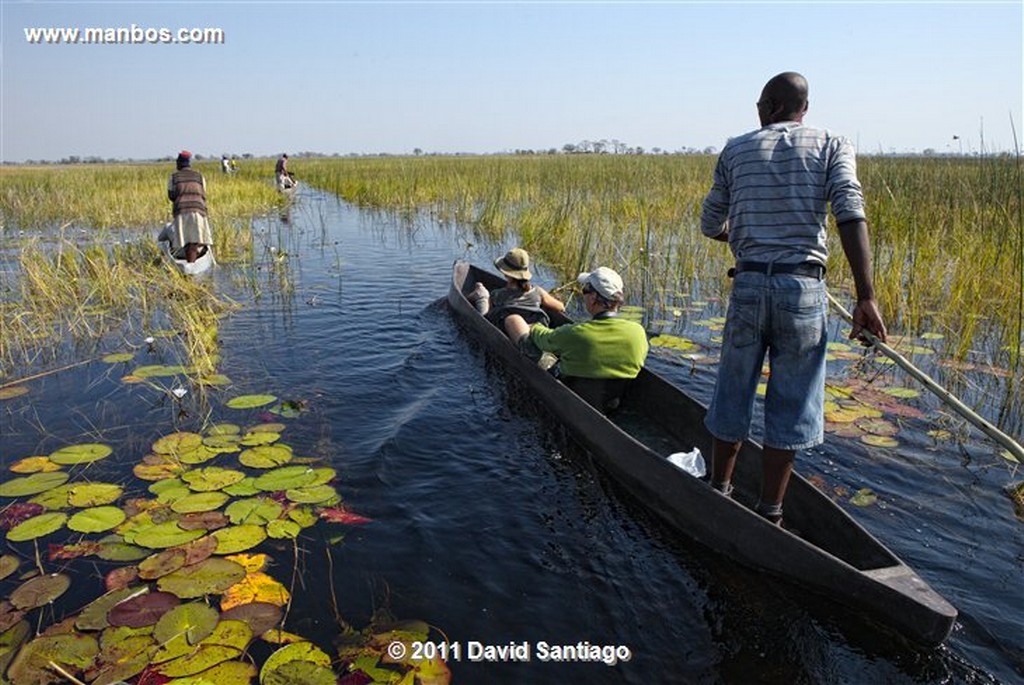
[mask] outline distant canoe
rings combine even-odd
[[[195,262],[189,263],[182,254],[183,250],[179,250],[177,255],[172,249],[170,240],[166,239],[170,229],[168,224],[158,238],[158,244],[166,260],[177,268],[183,275],[197,275],[208,271],[216,263],[211,245],[200,248],[202,252]]]
[[[647,367],[626,388],[619,414],[636,433],[626,431],[520,352],[505,334],[481,315],[467,297],[480,282],[490,291],[505,284],[505,279],[457,260],[447,298],[450,308],[466,330],[536,394],[551,416],[561,422],[607,473],[676,530],[743,564],[769,572],[829,598],[889,628],[914,643],[932,647],[941,643],[950,632],[958,612],[914,571],[816,487],[794,472],[786,496],[786,521],[802,532],[800,536],[771,524],[751,509],[757,499],[761,467],[761,446],[745,441],[734,475],[734,498],[722,497],[705,482],[682,471],[667,460],[668,452],[696,448],[710,457],[712,439],[703,424],[705,407]],[[552,314],[552,326],[570,323],[564,315]],[[660,432],[666,436],[655,445],[654,438]]]

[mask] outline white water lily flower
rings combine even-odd
[[[152,344],[155,342],[155,338],[152,336],[150,336],[146,338],[145,337],[144,342],[147,344]]]
[[[177,387],[173,389],[172,388],[171,392],[176,398],[180,399],[187,394],[187,390],[181,387]]]

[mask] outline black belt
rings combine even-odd
[[[748,271],[763,273],[768,275],[781,274],[790,274],[794,275],[812,277],[820,280],[824,278],[826,268],[822,265],[812,262],[790,263],[776,263],[739,261],[734,268],[729,268],[728,275],[732,279],[737,273]]]

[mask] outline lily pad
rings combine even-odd
[[[235,409],[249,409],[267,405],[276,401],[278,397],[268,394],[254,394],[252,395],[243,395],[234,397],[226,402],[227,407]]]
[[[21,497],[45,492],[63,484],[68,480],[69,476],[65,471],[35,473],[28,476],[16,478],[0,484],[0,497]]]
[[[175,521],[168,521],[163,523],[150,525],[137,530],[130,536],[126,536],[126,542],[154,549],[163,549],[177,546],[191,541],[203,536],[206,532],[202,530],[185,530],[179,527]]]
[[[280,517],[283,512],[282,504],[272,499],[265,497],[240,499],[232,503],[225,509],[225,513],[234,525],[249,524],[263,525]]]
[[[146,365],[133,370],[131,375],[141,378],[170,377],[187,373],[187,369],[183,366],[179,365]]]
[[[125,588],[108,592],[85,606],[75,619],[75,626],[81,630],[102,630],[110,625],[107,619],[108,612],[117,604],[133,596],[147,592],[147,588]]]
[[[247,477],[242,480],[223,489],[222,491],[234,497],[249,497],[264,492],[255,486],[255,477]]]
[[[46,456],[31,456],[19,460],[10,465],[10,470],[15,473],[34,473],[59,471],[62,467],[60,465],[53,462]]]
[[[7,539],[12,542],[22,542],[39,538],[55,532],[64,526],[68,515],[58,512],[48,512],[31,518],[17,525],[7,533]]]
[[[106,561],[128,562],[135,561],[142,559],[149,555],[150,551],[141,547],[127,543],[120,536],[114,535],[109,535],[99,541],[100,547],[97,556]]]
[[[266,529],[268,537],[276,539],[294,539],[298,537],[302,529],[299,524],[289,519],[278,519],[267,524]]]
[[[90,665],[100,649],[94,636],[81,634],[62,634],[38,637],[24,645],[9,667],[6,675],[11,683],[51,683],[58,682],[51,664],[56,664],[71,672],[77,671]]]
[[[266,444],[244,450],[238,457],[241,464],[253,468],[268,469],[278,467],[290,461],[293,457],[292,449],[285,445],[273,445]],[[277,436],[277,433],[255,433],[251,435]]]
[[[166,662],[156,667],[156,671],[166,676],[177,678],[195,675],[220,664],[236,658],[241,655],[242,651],[236,648],[217,645],[200,645],[197,649],[188,654]]]
[[[210,557],[196,564],[179,569],[159,578],[158,586],[161,590],[170,592],[183,599],[191,599],[213,594],[221,594],[246,576],[246,570],[236,562],[218,557]]]
[[[152,446],[153,451],[157,454],[176,456],[182,453],[195,449],[201,445],[203,439],[201,435],[189,432],[176,432],[163,437],[154,442]]]
[[[0,401],[12,399],[26,394],[30,391],[28,387],[14,385],[16,386],[9,386],[0,388]]]
[[[95,533],[108,531],[120,525],[126,518],[124,511],[114,506],[103,506],[86,509],[76,513],[67,521],[67,527],[73,531],[83,533]]]
[[[10,554],[5,554],[0,557],[0,580],[4,579],[16,571],[19,567],[21,562],[17,556]]]
[[[290,595],[285,586],[271,576],[263,572],[249,572],[243,579],[228,589],[222,594],[220,602],[221,610],[226,612],[236,607],[252,603],[267,603],[282,607],[288,603]]]
[[[207,436],[227,436],[238,435],[241,433],[241,429],[237,424],[229,423],[219,423],[211,426],[205,431]]]
[[[309,661],[296,659],[280,665],[275,669],[266,673],[261,680],[261,685],[336,685],[337,677],[330,668]]]
[[[286,425],[278,422],[271,422],[254,425],[248,428],[246,434],[265,432],[277,433],[280,434],[286,429]]]
[[[262,490],[271,492],[306,486],[317,478],[313,470],[307,466],[297,466],[286,466],[272,470],[258,477],[255,482],[256,487]]]
[[[182,634],[189,645],[196,645],[212,633],[219,619],[219,612],[204,603],[196,602],[186,604],[178,605],[161,616],[155,625],[153,634],[158,643],[165,643]]]
[[[877,496],[870,488],[862,488],[855,493],[850,499],[851,504],[861,507],[865,507],[873,505],[877,500]]]
[[[64,574],[47,574],[30,579],[14,590],[10,595],[9,600],[13,606],[20,610],[31,610],[51,603],[63,594],[70,587],[71,581],[70,577]]]
[[[860,437],[860,441],[871,446],[888,448],[897,447],[900,443],[894,438],[889,436],[868,434]]]
[[[75,484],[63,484],[41,493],[32,498],[30,502],[41,506],[50,511],[66,509],[69,505],[70,492]]]
[[[240,444],[244,446],[249,447],[264,445],[269,445],[280,439],[280,434],[272,432],[254,432],[248,433],[241,437]]]
[[[124,352],[120,353],[112,353],[102,357],[102,361],[109,364],[115,364],[130,361],[135,357],[134,353],[128,352]]]
[[[201,492],[189,494],[174,501],[171,505],[171,509],[180,514],[206,512],[216,510],[225,504],[230,498],[230,496],[221,492],[214,491],[212,492]]]
[[[199,385],[212,386],[223,386],[228,385],[232,382],[229,377],[223,374],[209,374],[198,379]]]
[[[180,600],[174,595],[166,592],[147,592],[124,600],[113,606],[108,613],[107,618],[111,626],[126,626],[134,628],[153,625],[166,613],[180,604]]]
[[[237,620],[245,622],[253,634],[259,635],[273,628],[281,622],[284,616],[283,606],[266,602],[250,602],[245,604],[241,604],[225,611],[221,615],[222,621]]]
[[[244,524],[220,529],[210,534],[219,542],[215,553],[221,555],[232,554],[250,549],[262,543],[267,537],[266,531],[263,526],[251,524]]]
[[[287,663],[294,661],[301,661],[308,662],[325,667],[329,667],[331,662],[330,657],[312,642],[302,642],[288,645],[277,650],[268,657],[260,671],[260,682],[264,683],[268,675]]]
[[[889,387],[882,390],[885,393],[894,397],[904,399],[915,398],[920,396],[920,392],[916,389],[901,387]]]
[[[182,480],[194,491],[201,492],[207,492],[219,490],[243,480],[247,476],[240,471],[218,467],[205,467],[185,472],[181,476]]]
[[[64,447],[54,452],[50,455],[50,459],[55,463],[63,465],[74,465],[94,462],[109,456],[112,452],[112,448],[107,445],[92,443],[86,443]]]
[[[69,490],[68,502],[71,506],[83,508],[110,504],[118,500],[123,493],[123,488],[118,485],[106,483],[83,483],[72,486]]]
[[[329,485],[320,485],[316,486],[308,486],[286,490],[286,496],[290,502],[307,504],[336,503],[340,498],[335,488]]]

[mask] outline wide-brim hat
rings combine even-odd
[[[624,295],[624,287],[622,279],[617,272],[607,267],[602,266],[590,272],[580,273],[577,280],[581,286],[590,286],[602,297],[608,300],[622,300]]]
[[[513,248],[503,256],[495,260],[494,265],[500,272],[509,277],[520,280],[530,280],[532,277],[529,267],[530,258],[526,250],[519,248]]]

